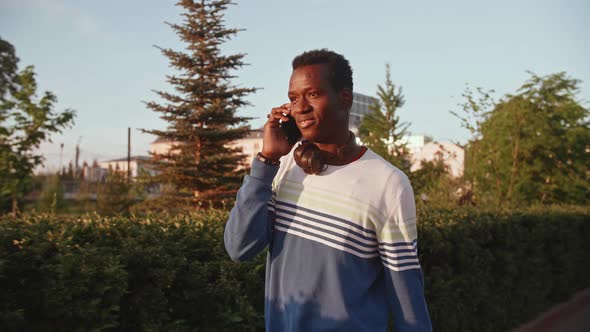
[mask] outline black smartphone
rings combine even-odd
[[[289,115],[288,114],[289,121],[283,122],[281,120],[280,126],[284,131],[287,138],[287,140],[290,145],[294,145],[295,143],[301,139],[302,135],[293,118]]]

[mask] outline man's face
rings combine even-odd
[[[319,143],[334,143],[342,133],[348,134],[348,111],[352,102],[352,94],[347,88],[338,93],[334,90],[329,79],[329,66],[325,64],[317,64],[299,67],[293,71],[290,79],[288,96],[291,103],[291,114],[301,132],[304,139]]]

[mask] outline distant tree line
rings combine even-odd
[[[465,145],[465,170],[462,178],[451,178],[441,157],[429,162],[422,162],[420,170],[409,172],[410,156],[402,138],[406,134],[407,124],[400,121],[397,111],[405,102],[402,90],[391,81],[390,66],[386,66],[385,86],[378,85],[378,102],[371,108],[372,112],[364,118],[359,129],[359,136],[366,145],[404,171],[410,176],[418,199],[425,197],[435,204],[481,204],[489,207],[508,208],[533,204],[588,204],[590,200],[590,142],[589,111],[578,98],[580,81],[569,77],[563,72],[541,77],[531,73],[529,79],[513,94],[508,94],[496,102],[492,96],[493,91],[486,91],[480,88],[475,91],[469,88],[463,93],[464,101],[460,104],[462,112],[452,112],[471,133],[471,138]]]
[[[508,94],[496,101],[491,91],[466,89],[458,112],[452,112],[472,134],[469,140],[463,147],[466,155],[464,175],[460,178],[452,178],[442,158],[422,163],[420,169],[410,172],[411,156],[404,140],[409,124],[400,120],[399,111],[405,103],[402,87],[393,83],[391,69],[387,64],[384,84],[377,87],[378,100],[364,118],[359,128],[359,136],[363,143],[409,175],[419,202],[430,204],[479,204],[487,206],[508,208],[532,204],[587,204],[590,200],[590,136],[588,108],[578,99],[580,81],[562,73],[539,76],[534,74],[513,94]],[[223,17],[231,0],[208,0],[199,2],[181,0],[176,4],[184,9],[183,22],[169,25],[186,45],[186,51],[159,48],[178,73],[166,77],[174,92],[155,91],[162,101],[147,102],[146,106],[167,122],[167,128],[143,130],[169,141],[171,149],[165,153],[153,153],[149,167],[156,172],[142,174],[133,183],[112,169],[105,182],[95,189],[98,209],[107,215],[131,211],[138,202],[144,201],[140,210],[176,211],[197,208],[205,202],[221,202],[234,196],[246,171],[235,167],[244,163],[244,155],[229,143],[245,136],[250,129],[246,124],[249,118],[238,116],[237,111],[248,103],[244,98],[257,90],[233,84],[234,71],[244,66],[244,54],[223,55],[221,45],[241,30],[225,27]],[[73,124],[75,111],[68,109],[58,113],[54,110],[57,97],[49,91],[38,97],[34,71],[31,65],[19,71],[14,46],[0,38],[0,188],[0,212],[18,213],[27,194],[33,187],[33,170],[42,164],[44,158],[38,150],[40,144]],[[64,179],[74,173],[71,169],[62,171],[61,179],[49,179],[40,199],[44,210],[60,210]],[[161,189],[158,197],[147,197],[145,189],[155,185]],[[91,191],[90,184],[80,181],[80,196]]]

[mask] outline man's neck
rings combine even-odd
[[[314,143],[321,150],[328,165],[344,165],[349,163],[356,159],[362,148],[361,146],[357,146],[354,135],[350,131],[346,130],[346,135],[340,135],[338,140],[333,143]]]
[[[328,154],[333,154],[333,155],[337,154],[338,149],[345,145],[349,142],[351,132],[347,129],[340,133],[336,138],[329,141],[323,142],[313,142],[319,149]]]

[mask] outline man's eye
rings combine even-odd
[[[292,103],[296,101],[298,99],[295,97],[289,97],[290,102]]]
[[[309,92],[308,95],[310,97],[317,97],[319,94],[317,92],[313,91],[311,92]]]

